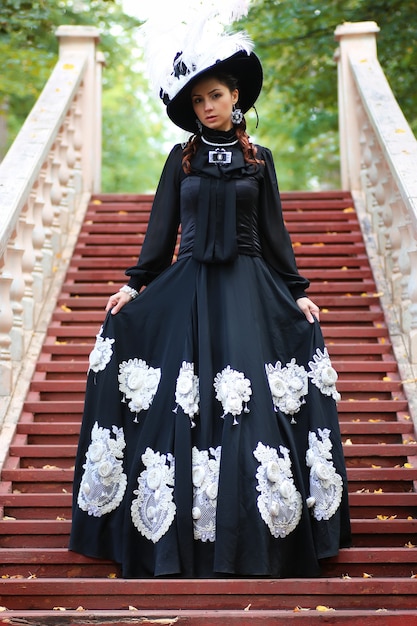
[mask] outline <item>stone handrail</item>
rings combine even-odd
[[[91,193],[100,191],[101,145],[101,80],[102,58],[97,53],[98,31],[95,27],[63,26],[56,31],[59,42],[59,59],[46,85],[13,144],[0,165],[0,427],[13,395],[16,391],[16,380],[22,381],[21,373],[34,349],[39,331],[46,328],[55,284],[62,277],[66,261],[70,256],[69,248],[74,245]]]
[[[361,222],[369,257],[384,307],[397,358],[402,369],[404,382],[410,385],[410,396],[415,396],[417,369],[417,142],[394,96],[377,59],[376,36],[379,29],[375,22],[345,23],[336,29],[335,36],[340,43],[337,53],[342,186],[352,192]]]

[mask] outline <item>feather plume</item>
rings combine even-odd
[[[230,32],[230,25],[247,14],[250,0],[158,0],[151,0],[145,23],[141,28],[144,39],[145,58],[148,76],[153,88],[159,96],[162,92],[171,100],[193,76],[216,62],[227,58],[242,49],[249,54],[253,48],[253,43],[245,32]]]

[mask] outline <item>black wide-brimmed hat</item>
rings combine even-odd
[[[247,33],[243,30],[233,31],[230,26],[235,21],[247,14],[249,0],[190,0],[178,6],[174,3],[165,6],[165,10],[158,10],[160,0],[152,0],[153,14],[141,28],[144,35],[144,48],[150,82],[166,106],[169,118],[178,126],[193,133],[197,131],[196,116],[192,107],[191,92],[195,83],[210,74],[229,74],[237,80],[239,92],[238,106],[244,114],[253,106],[261,90],[263,78],[262,66],[257,56],[253,52],[254,45]]]
[[[178,126],[183,129],[195,133],[197,130],[196,115],[193,109],[191,94],[194,85],[209,75],[224,74],[233,76],[237,81],[239,93],[238,105],[244,114],[254,105],[261,91],[263,79],[262,66],[259,59],[254,53],[243,50],[239,50],[226,59],[218,60],[213,64],[197,72],[189,73],[189,79],[171,100],[166,94],[161,93],[162,98],[167,106],[168,117]]]

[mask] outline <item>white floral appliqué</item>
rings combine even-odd
[[[194,363],[189,363],[184,361],[180,369],[176,384],[176,389],[175,396],[177,407],[173,410],[176,414],[179,405],[183,410],[189,417],[191,422],[191,427],[195,427],[194,417],[199,413],[199,379],[194,373]]]
[[[155,544],[167,532],[175,517],[176,507],[173,498],[173,489],[175,477],[175,464],[172,453],[164,454],[154,451],[148,447],[142,457],[142,461],[146,469],[142,471],[138,479],[138,489],[133,492],[137,497],[131,503],[131,515],[133,523],[139,532]]]
[[[301,518],[302,512],[302,498],[295,486],[291,469],[291,462],[288,449],[281,445],[279,449],[280,455],[277,450],[259,442],[253,454],[260,463],[256,476],[258,483],[257,489],[260,493],[257,500],[258,508],[262,518],[273,536],[284,538],[296,528]]]
[[[214,542],[216,531],[216,515],[218,486],[221,452],[221,446],[207,450],[199,450],[194,446],[192,450],[192,471],[193,493],[193,506],[192,513],[194,529],[194,538],[198,540]]]
[[[294,358],[283,367],[280,361],[276,362],[275,366],[271,364],[265,364],[265,368],[272,396],[273,403],[275,411],[281,410],[284,413],[292,416],[291,423],[296,424],[294,416],[305,402],[304,397],[308,392],[308,380],[307,373],[304,367],[296,364],[295,358]]]
[[[158,388],[161,376],[161,369],[150,367],[145,361],[135,358],[124,361],[119,366],[119,372],[118,379],[120,392],[123,393],[123,402],[126,402],[126,398],[131,401],[128,404],[130,410],[136,414],[143,410],[148,409],[151,405]],[[138,421],[136,416],[134,421]]]
[[[80,508],[96,518],[115,510],[122,500],[126,489],[127,479],[122,467],[123,451],[126,445],[123,430],[113,426],[112,431],[116,438],[110,437],[110,430],[99,426],[97,421],[92,428],[91,441],[86,454],[86,462],[83,466],[84,472],[82,477],[77,501]]]
[[[95,345],[89,356],[89,371],[91,370],[97,373],[104,370],[106,366],[110,361],[113,354],[113,350],[112,346],[116,339],[105,338],[102,336],[103,330],[103,325],[96,337]]]
[[[223,411],[222,419],[229,413],[234,416],[233,426],[238,424],[236,417],[243,412],[248,413],[249,411],[247,404],[252,394],[251,384],[249,379],[245,378],[244,374],[229,367],[228,366],[215,376],[214,385],[216,393],[216,399],[222,403]]]
[[[309,448],[306,454],[306,462],[310,470],[310,500],[313,516],[318,520],[329,520],[336,512],[341,502],[343,490],[343,482],[341,476],[337,473],[332,460],[332,446],[329,429],[318,429],[319,439],[315,432],[309,432]]]
[[[337,402],[342,398],[336,388],[336,384],[338,377],[336,370],[332,367],[327,348],[324,348],[323,352],[317,347],[316,353],[313,357],[313,360],[309,362],[310,371],[308,372],[308,376],[316,387],[325,395],[330,396]]]

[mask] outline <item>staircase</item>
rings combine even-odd
[[[339,411],[348,474],[354,547],[325,562],[320,579],[292,580],[122,580],[115,564],[91,559],[67,551],[71,514],[71,491],[74,460],[81,417],[88,356],[103,319],[106,300],[123,282],[123,270],[135,262],[146,228],[151,201],[150,196],[112,195],[93,196],[87,213],[1,477],[0,490],[0,624],[50,625],[165,624],[243,625],[290,624],[297,620],[304,624],[417,625],[417,448],[414,430],[355,211],[348,192],[283,193],[284,212],[301,272],[313,281],[309,293],[321,308],[321,324],[333,363],[339,374],[338,388],[342,395]]]

